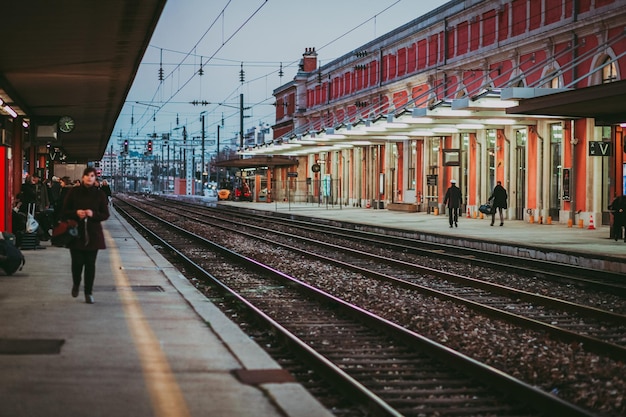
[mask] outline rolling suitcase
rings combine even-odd
[[[21,231],[16,234],[17,239],[17,247],[23,250],[28,250],[43,249],[42,245],[41,247],[37,232],[33,232],[29,233],[25,231]]]

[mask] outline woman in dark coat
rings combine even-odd
[[[505,189],[502,185],[501,181],[497,181],[497,184],[492,193],[489,200],[493,200],[492,205],[492,217],[491,226],[493,226],[495,219],[496,209],[498,209],[500,218],[500,226],[503,226],[503,209],[508,209],[507,201],[508,197],[507,193]]]
[[[71,257],[71,268],[73,285],[71,293],[73,297],[78,297],[83,269],[85,281],[84,286],[85,301],[90,304],[95,303],[92,293],[95,276],[95,267],[98,250],[106,248],[101,222],[109,218],[108,201],[106,195],[94,185],[96,181],[96,168],[90,167],[84,170],[81,185],[74,187],[68,192],[63,205],[63,219],[75,219],[79,225],[79,237],[72,242],[69,246]]]

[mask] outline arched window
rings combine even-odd
[[[612,58],[607,57],[602,64],[602,84],[610,83],[616,81],[617,81],[617,68],[615,62],[610,59]]]
[[[560,82],[560,78],[557,73],[553,73],[551,77],[547,83],[547,87],[550,88],[559,88],[561,87]]]
[[[542,88],[561,88],[562,86],[560,72],[553,68],[548,71],[547,70],[541,80],[543,81]]]

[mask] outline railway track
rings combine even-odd
[[[266,225],[259,226],[214,216],[209,219],[201,217],[197,207],[190,207],[191,215],[182,207],[169,207],[179,217],[211,225],[220,220],[220,227],[226,229],[225,223],[232,225],[227,230],[232,233],[238,233],[261,240],[268,244],[279,244],[285,248],[357,273],[409,289],[465,305],[481,313],[531,329],[545,332],[563,341],[584,345],[587,350],[622,361],[626,361],[626,315],[530,292],[421,265],[403,260],[393,259],[388,255],[374,255],[374,250],[352,249],[348,247],[302,236],[301,231],[297,229],[288,233],[273,229],[270,233]]]
[[[380,247],[395,248],[400,251],[437,258],[461,262],[470,261],[476,265],[507,271],[514,267],[517,274],[523,274],[588,289],[626,297],[626,275],[622,273],[587,268],[580,266],[543,260],[520,257],[470,248],[419,240],[405,236],[407,232],[399,230],[395,233],[386,234],[362,230],[356,224],[351,227],[341,227],[319,222],[295,219],[289,216],[283,217],[247,212],[241,208],[221,205],[219,209],[208,207],[203,208],[205,214],[210,213],[217,218],[228,216],[231,220],[238,219],[244,224],[255,224],[267,227],[289,227],[302,232],[320,233],[325,235],[328,241],[339,239],[360,242],[366,242]],[[176,206],[199,210],[199,205],[176,200]],[[161,199],[165,204],[169,199]]]
[[[234,298],[280,335],[294,349],[340,390],[365,405],[370,415],[496,415],[500,416],[545,415],[593,415],[586,411],[424,337],[279,271],[272,267],[211,242],[180,227],[127,206],[127,215],[138,216],[135,225],[156,239],[161,239],[159,244],[177,252],[190,268],[213,280],[214,284]],[[227,268],[237,271],[219,280],[214,276]],[[207,274],[206,265],[217,265],[216,272]],[[159,230],[160,238],[150,231]],[[235,266],[224,267],[226,261]]]

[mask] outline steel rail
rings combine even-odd
[[[228,229],[229,231],[258,239],[272,245],[278,244],[286,249],[319,259],[382,281],[393,282],[397,285],[465,305],[473,309],[498,318],[535,330],[545,331],[564,341],[583,343],[586,350],[622,361],[626,360],[626,346],[620,345],[590,336],[571,331],[561,327],[480,303],[392,276],[361,267],[352,263],[325,256],[265,237],[248,233],[237,229]],[[622,325],[626,323],[626,316],[592,307],[586,306],[488,282],[399,260],[395,260],[365,252],[272,229],[271,233],[321,246],[345,253],[374,259],[378,262],[415,270],[462,284],[509,296],[513,296],[543,305],[581,314],[598,319],[611,321]],[[179,213],[191,220],[211,225],[207,218],[203,219]],[[245,227],[267,232],[265,227],[247,224]],[[223,221],[239,225],[241,224],[229,220],[219,219]]]
[[[247,264],[250,268],[285,280],[310,296],[341,307],[355,317],[375,327],[383,328],[408,345],[415,349],[425,352],[430,356],[467,372],[474,377],[478,378],[488,385],[517,399],[548,415],[591,416],[589,412],[500,371],[444,346],[425,337],[377,316],[372,313],[344,301],[261,263],[216,244],[198,235],[191,233],[176,225],[166,223],[174,230],[213,248],[228,257]],[[148,228],[142,227],[144,231],[152,236],[157,235]],[[352,378],[339,369],[339,374],[345,374],[345,382]],[[165,247],[173,249],[167,242],[159,239]],[[182,259],[189,259],[184,254],[178,253],[178,257]],[[198,271],[205,271],[199,267]],[[274,324],[281,327],[278,322]],[[141,223],[135,220],[135,224]],[[290,337],[296,337],[289,333]]]
[[[304,230],[329,233],[337,237],[354,240],[367,241],[388,247],[414,250],[418,253],[423,253],[440,258],[465,260],[470,256],[475,263],[488,267],[506,270],[513,265],[529,274],[540,275],[549,278],[570,282],[580,286],[608,292],[622,296],[626,296],[626,274],[610,271],[601,271],[580,266],[539,259],[519,257],[510,255],[428,241],[424,241],[405,237],[408,232],[404,230],[391,230],[399,233],[393,235],[377,233],[358,229],[367,225],[353,224],[353,228],[348,228],[319,223],[314,221],[299,220],[292,217],[287,218],[283,217],[270,216],[256,212],[250,214],[228,207],[213,208],[202,206],[207,209],[222,213],[226,212],[241,218],[258,220],[284,225],[299,227]],[[519,263],[531,260],[536,267],[529,267]],[[200,207],[196,204],[184,203],[190,206]],[[595,280],[588,279],[595,276]],[[428,248],[420,247],[428,245]]]

